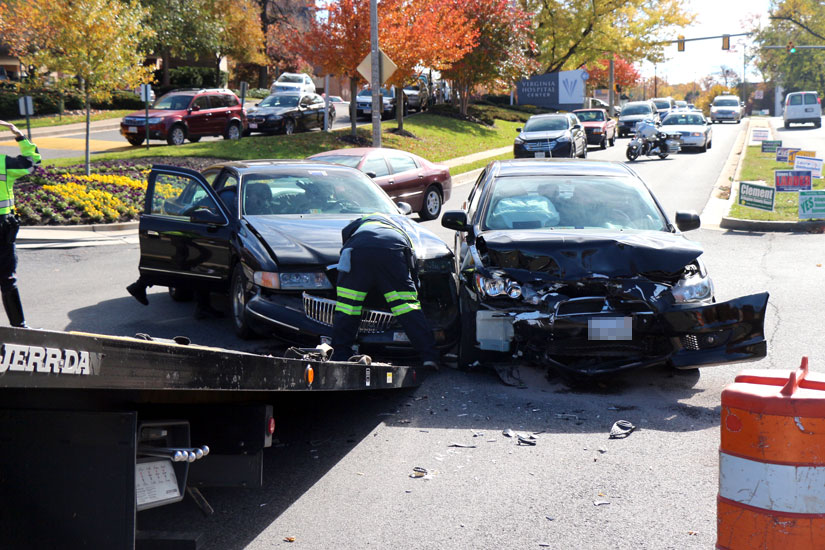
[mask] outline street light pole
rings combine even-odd
[[[370,0],[371,42],[371,80],[372,110],[371,108],[372,123],[373,147],[381,147],[381,116],[383,112],[383,101],[381,97],[380,64],[378,37],[377,0]]]

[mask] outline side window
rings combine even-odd
[[[193,106],[197,105],[201,110],[205,110],[210,108],[209,97],[205,95],[196,97],[193,103]]]
[[[417,169],[417,165],[415,161],[412,157],[402,154],[389,152],[385,155],[391,166],[394,173],[398,173]]]
[[[321,96],[317,95],[314,95],[313,98],[313,104],[316,105],[322,105],[324,104],[324,100]]]
[[[219,197],[233,217],[237,217],[238,205],[238,188],[239,182],[237,174],[228,170],[224,170],[216,181],[217,193]]]
[[[211,186],[215,187],[214,183],[220,171],[215,169],[203,172],[202,174],[206,180]]]
[[[311,100],[310,96],[303,96],[300,100],[300,105],[304,106],[308,106],[311,102]]]
[[[472,220],[479,205],[480,198],[482,194],[481,191],[482,185],[486,175],[486,169],[478,177],[468,198],[467,206],[468,220]]]
[[[371,155],[365,162],[361,170],[365,173],[371,172],[375,174],[375,177],[381,177],[389,175],[389,170],[383,156],[379,155]]]
[[[196,208],[206,208],[217,214],[218,210],[216,203],[208,194],[202,183],[188,176],[171,174],[158,174],[155,180],[153,191],[151,207],[151,214],[180,218],[188,218]]]

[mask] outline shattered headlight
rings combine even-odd
[[[519,136],[520,137],[516,137],[513,144],[520,145],[524,143],[524,140]]]
[[[331,289],[332,286],[329,280],[323,272],[294,272],[281,273],[277,272],[255,272],[253,276],[253,282],[257,285],[267,288],[273,289],[290,290],[306,290]]]
[[[522,292],[521,287],[517,282],[505,278],[495,277],[485,277],[476,273],[476,285],[477,289],[480,293],[490,297],[495,297],[507,295],[511,298],[516,299],[520,297]]]
[[[683,278],[673,287],[671,291],[676,303],[701,302],[711,300],[714,294],[714,290],[712,280],[702,268],[701,270]]]

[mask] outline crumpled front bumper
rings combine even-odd
[[[600,314],[560,315],[538,312],[516,312],[480,310],[477,314],[477,338],[480,350],[521,354],[560,371],[581,376],[591,376],[668,363],[680,369],[756,360],[767,356],[767,344],[764,334],[764,324],[768,293],[760,293],[720,303],[700,305],[675,305],[663,312],[641,311],[628,313],[606,312]],[[622,319],[629,318],[632,336],[628,339],[593,339],[593,319]]]

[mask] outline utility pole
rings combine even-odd
[[[658,97],[657,78],[657,66],[654,62],[654,88],[653,95],[654,97]]]
[[[377,0],[370,0],[371,42],[371,75],[372,109],[371,108],[372,122],[373,147],[381,147],[381,116],[383,112],[383,101],[381,96],[380,59],[378,39],[378,31]]]
[[[609,115],[612,117],[614,114],[615,90],[614,71],[614,59],[611,55],[609,62]]]

